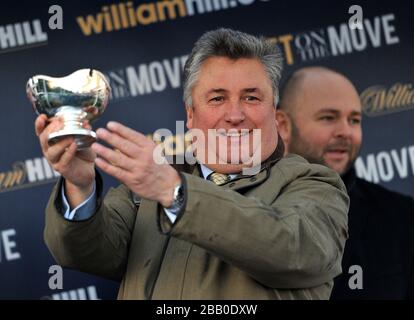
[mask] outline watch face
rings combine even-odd
[[[183,200],[183,188],[181,184],[180,185],[176,187],[176,191],[174,197],[175,195],[175,200],[176,200],[181,203]]]
[[[183,197],[183,188],[181,184],[178,188],[177,193],[177,194],[179,197]]]
[[[174,197],[173,204],[167,209],[171,212],[175,214],[176,214],[181,210],[184,200],[184,194],[182,185],[177,185],[174,190]]]

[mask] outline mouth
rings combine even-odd
[[[247,135],[250,134],[251,130],[247,129],[237,130],[233,130],[231,129],[227,131],[223,130],[219,130],[217,131],[217,135],[221,137],[235,138],[239,138]]]
[[[326,151],[327,156],[333,160],[342,160],[346,157],[347,157],[349,153],[349,149],[347,148],[337,148],[333,149],[330,149]]]

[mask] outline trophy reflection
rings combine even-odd
[[[95,132],[83,127],[85,120],[92,122],[101,116],[107,106],[111,89],[107,80],[101,72],[93,69],[81,69],[67,76],[58,78],[42,75],[33,76],[27,83],[26,89],[29,100],[31,101],[37,114],[46,114],[48,118],[55,117],[61,118],[63,122],[63,126],[59,131],[49,134],[48,141],[49,145],[52,145],[61,139],[68,136],[74,136],[78,150],[85,149],[95,142],[97,137]]]

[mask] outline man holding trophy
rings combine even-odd
[[[222,155],[215,148],[216,158],[205,162],[200,156],[205,150],[196,150],[197,165],[179,165],[156,162],[153,155],[157,145],[141,133],[114,121],[96,131],[96,138],[112,145],[111,149],[96,141],[88,148],[95,135],[81,131],[90,129],[87,116],[76,120],[74,114],[65,117],[40,111],[35,126],[44,155],[62,177],[54,188],[46,212],[45,242],[60,265],[121,281],[118,299],[328,299],[332,288],[333,278],[341,272],[341,260],[347,233],[348,198],[343,183],[335,172],[325,167],[311,164],[299,156],[291,155],[283,158],[283,143],[278,134],[276,108],[282,61],[278,48],[261,38],[228,29],[219,29],[206,33],[197,41],[185,66],[183,87],[188,129],[197,129],[207,137],[210,129],[220,130],[214,141],[233,142]],[[261,161],[255,174],[244,174],[243,169],[253,164],[230,161],[231,155],[245,141],[252,143],[253,130],[260,130],[260,146],[258,150]],[[93,92],[96,99],[88,101],[97,117],[101,111],[92,104],[103,106],[107,103],[97,92],[108,92],[97,89],[84,91],[61,85],[58,92],[76,96],[76,101],[82,101]],[[118,179],[122,184],[103,197],[101,177],[97,168]],[[45,93],[30,89],[33,103],[37,105]],[[67,118],[77,123],[78,129],[68,136]],[[212,149],[208,140],[203,146]]]

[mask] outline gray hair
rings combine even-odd
[[[198,79],[201,67],[204,61],[212,57],[226,57],[231,59],[248,58],[259,60],[264,66],[272,85],[274,97],[274,106],[277,106],[279,99],[279,92],[278,88],[282,70],[282,55],[277,45],[266,40],[262,37],[258,37],[242,32],[224,28],[215,30],[204,33],[195,44],[191,53],[184,66],[183,85],[184,90],[183,99],[186,106],[193,107],[193,103],[191,95],[194,86]]]

